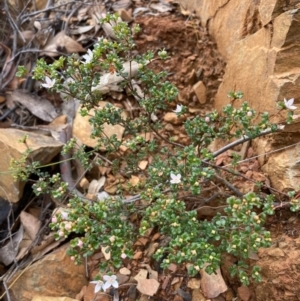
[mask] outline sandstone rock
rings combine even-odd
[[[284,151],[273,153],[270,157],[267,162],[262,168],[263,171],[268,174],[272,186],[276,189],[281,191],[285,189],[296,189],[299,187],[300,167],[299,169],[300,159],[300,145],[293,146],[295,147],[285,149]]]
[[[200,287],[200,279],[192,278],[188,281],[187,287],[191,288],[192,289],[199,289]]]
[[[268,255],[274,257],[284,257],[285,255],[285,253],[279,248],[273,248],[275,249],[271,249],[268,251]]]
[[[29,157],[34,161],[38,161],[42,164],[50,163],[51,159],[59,153],[63,145],[61,142],[55,140],[51,137],[44,135],[37,134],[32,132],[27,132],[15,129],[0,129],[0,170],[6,172],[0,174],[0,191],[0,196],[9,201],[14,203],[18,202],[22,195],[25,183],[19,181],[15,181],[9,171],[8,173],[11,159],[18,160],[26,152],[27,148],[25,144],[18,141],[23,138],[25,134],[28,135],[28,139],[26,140],[27,146],[33,150]]]
[[[218,49],[222,56],[227,60],[234,57],[234,52],[235,44],[249,35],[251,35],[261,28],[258,7],[256,1],[250,0],[241,1],[235,0],[233,1],[227,1],[226,4],[219,8],[209,22],[209,31],[215,39],[218,46]],[[222,1],[214,1],[218,3]]]
[[[259,13],[261,22],[263,26],[264,26],[269,23],[269,22],[280,14],[284,12],[283,8],[285,7],[287,3],[286,2],[285,0],[261,0],[259,4]]]
[[[217,44],[220,52],[227,61],[225,74],[215,99],[215,106],[218,111],[229,102],[226,96],[228,92],[234,89],[244,92],[244,99],[258,112],[268,111],[271,115],[277,112],[277,102],[286,98],[295,98],[296,107],[300,97],[300,42],[300,10],[293,7],[294,3],[283,0],[265,0],[257,1],[247,0],[243,1],[235,0],[226,1],[220,0],[216,1],[202,0],[182,0],[189,10],[195,9],[201,20],[203,25],[207,24],[210,32]],[[289,186],[293,180],[286,172],[291,165],[283,167],[280,172],[283,176],[282,182],[288,182],[280,186]],[[295,133],[295,139],[299,133],[299,124],[295,124],[291,131],[291,127],[285,129],[286,133]],[[263,154],[263,146],[257,144],[259,155]],[[265,147],[269,144],[260,139]],[[298,173],[293,169],[290,174]],[[261,165],[264,158],[259,158]],[[299,115],[300,107],[295,113]],[[287,139],[285,145],[290,144]],[[275,149],[269,148],[269,152]],[[297,185],[292,187],[297,189]],[[287,134],[286,139],[290,138]]]
[[[25,272],[21,270],[11,280],[9,284],[13,284],[10,290],[12,295],[16,300],[31,301],[34,296],[46,296],[57,297],[66,296],[74,299],[77,293],[78,294],[83,286],[88,282],[85,276],[85,269],[84,265],[76,266],[74,263],[66,253],[68,245],[64,245],[55,251],[47,255],[42,259],[32,264]]]
[[[197,15],[201,17],[201,22],[202,26],[206,26],[207,22],[215,16],[218,10],[229,2],[229,0],[219,0],[213,1],[207,0],[209,1],[195,0],[181,0],[181,5],[187,9],[191,11],[196,11]]]
[[[197,82],[193,87],[193,89],[196,95],[198,100],[200,103],[201,104],[205,104],[206,102],[206,88],[203,82],[201,81]]]
[[[73,136],[80,139],[81,142],[86,145],[90,147],[95,147],[97,144],[97,139],[93,139],[90,137],[92,133],[93,128],[89,122],[90,116],[87,116],[83,117],[79,114],[80,108],[79,108],[76,114],[76,116],[73,125]],[[115,134],[116,135],[118,140],[121,140],[125,129],[122,126],[118,125],[114,125],[104,124],[103,129],[104,127],[104,132],[107,137],[110,137]],[[99,107],[104,107],[107,103],[108,102],[100,101],[99,103]],[[91,109],[88,114],[94,116],[95,109]],[[127,114],[123,111],[122,115],[125,119]],[[106,147],[101,147],[100,149],[104,151]]]
[[[210,275],[206,273],[204,269],[200,270],[201,278],[201,286],[203,294],[208,298],[215,298],[219,296],[219,295],[227,290],[227,287],[221,273],[220,269],[219,268],[216,270],[216,274],[214,274],[214,273]]]
[[[207,301],[207,300],[200,289],[194,289],[192,293],[192,301]]]
[[[171,112],[167,112],[164,116],[164,121],[168,122],[172,124],[177,125],[182,124],[184,120],[184,118],[185,117],[181,116],[180,117],[175,114],[177,113]]]

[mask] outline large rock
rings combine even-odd
[[[9,171],[10,163],[12,159],[19,160],[27,150],[27,146],[32,150],[29,157],[32,161],[38,161],[42,164],[48,163],[61,151],[63,144],[60,142],[55,140],[51,137],[31,132],[27,132],[15,129],[0,129],[0,172],[0,197],[13,203],[18,202],[22,195],[25,183],[19,181],[15,181]],[[26,141],[27,145],[20,143],[19,140],[23,139],[25,135],[29,135]]]
[[[14,300],[31,301],[36,296],[59,297],[67,297],[74,298],[88,282],[85,276],[85,269],[84,265],[75,265],[74,263],[66,253],[68,245],[64,245],[52,253],[47,255],[41,260],[36,262],[24,271],[19,271],[10,282],[9,285],[14,283],[10,290]]]
[[[73,124],[73,136],[78,139],[84,144],[90,147],[96,147],[98,143],[96,139],[91,138],[91,133],[92,135],[93,128],[89,121],[90,117],[95,115],[95,109],[91,109],[89,112],[89,116],[81,116],[80,111],[81,107],[79,107]],[[111,125],[105,123],[103,127],[103,131],[106,137],[110,138],[114,134],[116,135],[118,140],[122,139],[125,128],[120,125]],[[108,103],[100,100],[99,104],[99,109],[104,107]],[[122,112],[123,118],[126,118],[126,113]],[[105,150],[105,147],[101,147],[100,150]]]
[[[295,103],[299,108],[295,113],[300,114],[300,11],[299,2],[280,0],[262,0],[258,1],[248,0],[181,0],[187,9],[194,10],[199,15],[203,25],[207,26],[210,33],[214,38],[218,46],[218,49],[227,62],[224,77],[215,99],[215,107],[219,110],[230,101],[226,96],[229,91],[238,90],[244,92],[244,99],[258,112],[268,111],[272,115],[277,113],[277,102],[284,99],[295,98]],[[298,174],[296,162],[299,159],[290,157],[290,152],[296,152],[290,149],[287,155],[272,155],[265,157],[271,161],[265,168],[274,180],[274,174],[280,174],[283,179],[276,181],[271,179],[274,187],[278,189],[291,186],[297,190],[298,185],[294,186],[296,182],[291,180],[294,173]],[[298,139],[299,133],[299,122],[285,128],[285,141],[280,144],[286,146]],[[264,151],[262,145],[255,144],[261,156]],[[268,151],[273,151],[279,148],[274,142]],[[282,156],[290,160],[281,159],[281,164],[273,164]],[[272,121],[282,121],[282,116],[278,116]],[[259,143],[266,144],[267,140],[260,139]]]
[[[266,164],[261,168],[269,177],[272,186],[281,191],[286,190],[296,189],[299,185],[300,169],[299,167],[300,163],[300,144],[296,145],[296,146],[282,150],[271,155]]]

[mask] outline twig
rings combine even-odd
[[[9,22],[11,23],[12,27],[16,28],[15,29],[21,37],[24,43],[25,43],[25,39],[22,34],[14,20],[10,13],[9,7],[7,3],[7,0],[5,0],[5,8],[8,18]],[[13,42],[15,43],[15,41]],[[15,46],[17,45],[13,45]]]
[[[33,12],[31,13],[29,13],[23,16],[23,18],[21,18],[23,24],[23,21],[24,23],[23,19],[31,17],[36,15],[42,13],[55,10],[55,9],[66,5],[66,3],[65,3],[58,5],[54,7],[48,7],[42,10]],[[77,1],[71,1],[73,2],[68,2],[68,4],[75,3],[77,3]]]
[[[154,131],[157,136],[166,142],[172,145],[182,148],[184,148],[184,145],[174,142],[170,141],[162,136],[151,124],[149,119],[149,127]]]
[[[216,174],[214,174],[214,176],[218,181],[222,183],[235,193],[238,197],[243,197],[244,194],[241,192],[231,184],[225,179]]]
[[[271,129],[267,129],[263,131],[256,136],[254,137],[250,137],[246,136],[246,135],[239,139],[228,144],[212,154],[214,156],[212,157],[217,157],[219,155],[234,147],[247,141],[249,141],[253,139],[257,138],[261,136],[267,135],[273,132]]]

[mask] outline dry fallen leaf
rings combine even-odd
[[[36,95],[30,94],[27,91],[23,90],[16,90],[12,92],[11,96],[14,102],[16,102],[20,103],[24,106],[34,115],[44,121],[51,122],[52,120],[58,116],[58,114],[55,109],[51,102],[46,99],[40,97]]]
[[[68,53],[86,52],[86,49],[82,47],[82,45],[77,42],[70,37],[66,35],[64,31],[60,31],[57,35],[50,39],[48,41],[40,54],[41,56],[43,55],[47,55],[52,57],[61,55],[57,51],[62,52],[66,51]]]
[[[150,8],[155,10],[161,13],[163,13],[168,12],[173,10],[172,6],[166,3],[162,3],[163,2],[159,3],[152,3],[150,6]]]
[[[89,31],[95,27],[96,26],[90,25],[86,26],[81,26],[70,30],[70,32],[71,34],[76,35],[88,32]]]

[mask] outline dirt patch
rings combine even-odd
[[[177,15],[159,16],[161,17],[144,16],[139,18],[135,21],[143,29],[136,39],[139,53],[144,53],[150,50],[157,52],[158,50],[165,49],[171,57],[164,62],[158,61],[154,61],[151,66],[156,70],[166,70],[169,74],[169,79],[180,91],[179,100],[182,104],[189,105],[189,107],[199,107],[200,104],[193,90],[193,85],[200,81],[203,82],[206,88],[206,96],[207,102],[202,107],[209,106],[210,109],[216,93],[223,76],[225,64],[217,49],[216,45],[211,39],[205,30],[198,25],[198,20],[187,21],[187,18]]]

